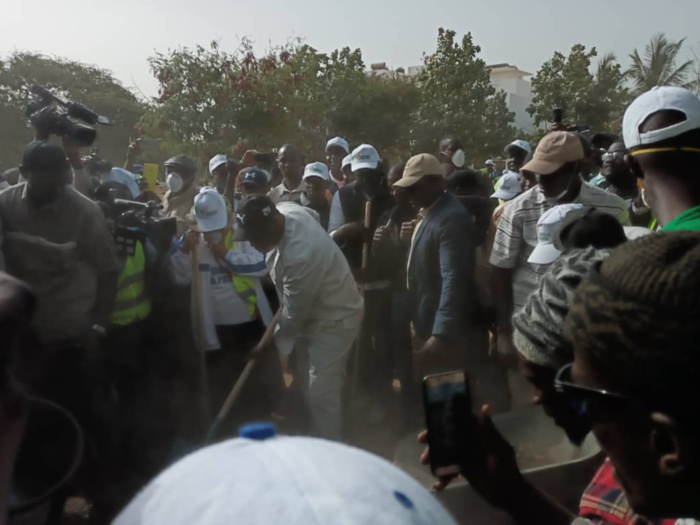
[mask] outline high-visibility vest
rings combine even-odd
[[[134,254],[127,257],[125,265],[118,279],[116,296],[111,321],[114,325],[126,326],[138,320],[143,320],[149,316],[152,308],[150,299],[147,294],[145,279],[145,268],[146,262],[144,250],[141,242],[137,240]]]
[[[257,306],[257,298],[255,282],[249,277],[237,275],[232,273],[232,279],[236,293],[247,305],[247,311],[250,317],[255,317]],[[225,240],[225,247],[230,250],[235,250],[235,244],[233,240],[233,230],[230,228]]]

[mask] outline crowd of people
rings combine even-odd
[[[468,154],[458,136],[443,137],[434,154],[423,152],[390,166],[371,144],[352,146],[341,136],[327,141],[325,159],[311,159],[291,143],[269,153],[250,151],[238,160],[219,153],[208,162],[210,185],[203,185],[197,161],[179,154],[164,162],[165,192],[162,199],[137,176],[138,142],[129,147],[125,167],[97,171],[74,143],[37,140],[25,147],[17,182],[0,192],[1,243],[0,318],[9,342],[2,362],[6,396],[0,405],[2,488],[8,489],[13,455],[21,441],[21,410],[7,409],[26,393],[56,402],[76,416],[88,443],[82,467],[62,496],[81,494],[91,503],[90,522],[115,523],[219,523],[223,518],[271,524],[284,512],[291,523],[326,522],[351,508],[343,523],[452,523],[440,505],[405,474],[366,454],[340,445],[354,421],[380,426],[397,417],[407,432],[423,425],[420,380],[431,373],[466,370],[473,403],[457,407],[452,427],[459,450],[459,470],[476,491],[519,523],[587,524],[682,523],[700,518],[697,416],[690,395],[700,368],[697,353],[700,287],[700,179],[694,172],[700,153],[700,98],[683,88],[658,87],[640,96],[626,109],[621,136],[588,133],[556,122],[534,149],[525,139],[506,144],[503,170],[490,158],[481,169],[467,167]],[[575,513],[530,484],[519,470],[512,447],[499,433],[490,417],[531,402],[541,405],[577,446],[592,430],[606,457]],[[240,425],[252,421],[272,421],[318,439],[277,437],[272,425],[245,426],[239,438],[196,452],[153,479],[172,462],[199,445],[234,438]],[[441,478],[434,488],[445,489],[451,478]]]

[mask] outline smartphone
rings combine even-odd
[[[471,407],[470,393],[465,373],[461,371],[454,371],[425,377],[423,381],[423,395],[430,451],[431,471],[435,477],[459,474],[458,455],[458,446],[465,446],[461,443],[456,443],[454,428],[455,399],[461,396],[465,402],[462,406]]]
[[[554,108],[552,114],[552,122],[555,123],[561,124],[563,121],[563,109],[561,108]]]

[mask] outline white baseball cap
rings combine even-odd
[[[351,163],[353,172],[362,169],[375,169],[379,166],[381,159],[377,151],[373,146],[366,144],[362,144],[353,150]]]
[[[164,471],[130,502],[112,524],[117,525],[150,525],[157,524],[180,525],[214,525],[229,524],[268,525],[279,523],[290,525],[332,524],[337,525],[455,525],[455,521],[433,495],[407,474],[383,459],[361,450],[331,441],[302,437],[276,437],[273,425],[257,424],[242,428],[241,438],[229,440],[193,453]]]
[[[216,154],[209,162],[209,171],[211,175],[216,169],[222,165],[227,163],[228,159],[226,155],[222,154]]]
[[[224,198],[213,188],[207,187],[201,189],[199,193],[194,200],[194,213],[199,230],[203,233],[219,230],[225,228],[228,224],[229,220],[227,207]]]
[[[496,185],[496,191],[490,197],[505,200],[510,200],[517,196],[521,191],[521,187],[518,173],[510,171],[508,171],[501,176]]]
[[[636,98],[626,110],[623,120],[623,134],[626,147],[630,149],[645,145],[657,143],[675,137],[692,130],[700,128],[700,99],[693,93],[680,87],[658,86]],[[674,110],[683,113],[687,118],[683,121],[665,128],[642,133],[639,128],[652,114],[665,110]]]
[[[327,181],[331,180],[328,168],[324,163],[319,162],[315,162],[307,165],[304,170],[303,181],[310,177],[319,177]]]
[[[524,140],[519,139],[514,141],[507,146],[506,145],[505,151],[507,152],[510,148],[515,147],[519,148],[527,152],[529,158],[532,153],[532,147],[528,142]]]
[[[350,153],[349,144],[344,138],[340,137],[336,137],[331,139],[327,142],[326,149],[327,150],[332,147],[336,146],[342,148],[346,153]]]
[[[488,166],[494,166],[497,164],[491,159],[487,160],[486,159],[485,165]]]
[[[342,163],[341,168],[344,168],[352,164],[352,154],[348,154],[343,160]]]
[[[141,193],[141,191],[137,183],[133,174],[124,168],[115,167],[101,176],[101,182],[116,182],[126,186],[134,199],[138,197]]]
[[[568,214],[576,210],[582,209],[583,205],[575,203],[557,205],[543,214],[540,218],[537,225],[537,244],[534,250],[528,259],[528,263],[543,265],[547,265],[552,263],[563,253],[555,247],[555,239],[558,230],[564,222]]]

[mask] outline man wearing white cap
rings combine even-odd
[[[642,179],[644,187],[642,196],[651,208],[664,231],[689,230],[700,231],[700,177],[697,172],[700,159],[700,99],[690,91],[677,87],[656,87],[635,100],[626,111],[623,121],[623,131],[625,144],[630,151],[628,159],[632,170],[638,178]]]
[[[328,230],[330,214],[329,187],[331,183],[328,167],[325,164],[318,162],[306,165],[304,173],[303,180],[306,186],[306,195],[309,201],[306,206],[318,213],[320,222],[324,229]]]
[[[495,180],[497,177],[496,167],[496,163],[491,159],[485,160],[485,166],[483,170],[483,174],[487,175],[490,180]]]
[[[622,199],[603,190],[582,183],[579,173],[579,167],[584,158],[583,145],[578,135],[570,132],[557,131],[548,134],[540,142],[532,160],[522,167],[523,175],[531,174],[539,184],[522,194],[504,207],[502,216],[498,224],[490,260],[494,268],[493,275],[494,302],[497,312],[497,329],[499,352],[503,355],[513,355],[511,316],[521,308],[526,298],[536,287],[540,277],[547,269],[546,265],[530,264],[528,260],[537,242],[537,222],[543,213],[555,206],[567,203],[579,203],[613,215],[624,225],[630,224],[626,203]],[[517,163],[509,162],[510,168],[517,167]]]
[[[234,181],[230,179],[234,178],[238,172],[239,165],[237,161],[230,159],[225,154],[218,154],[210,159],[208,167],[213,180],[214,186],[219,193],[223,195],[233,203],[234,187]]]
[[[341,248],[358,280],[362,280],[365,297],[365,317],[363,321],[362,340],[359,345],[359,368],[356,372],[362,393],[374,402],[384,399],[391,388],[392,378],[391,353],[391,324],[384,322],[391,316],[392,279],[396,270],[377,258],[368,258],[367,267],[363,268],[363,241],[371,237],[376,229],[389,221],[388,215],[394,204],[389,191],[378,151],[372,145],[362,144],[352,152],[352,169],[356,180],[340,189],[333,198],[329,228],[332,237]],[[366,204],[370,202],[369,232],[365,227]],[[377,405],[376,412],[381,411],[381,406]]]
[[[343,158],[342,165],[342,169],[344,177],[345,183],[348,184],[354,181],[355,178],[352,172],[352,154],[348,154],[347,156]]]
[[[217,413],[224,401],[231,386],[244,367],[250,351],[258,342],[267,324],[271,321],[272,313],[259,278],[268,274],[264,255],[252,248],[248,242],[233,242],[233,218],[223,197],[214,188],[203,188],[195,198],[194,213],[197,223],[196,229],[185,234],[179,243],[179,249],[171,257],[175,278],[180,285],[192,284],[192,318],[195,323],[194,333],[203,333],[205,347],[207,351],[206,360],[209,383],[209,396],[212,413]],[[197,250],[198,266],[198,275],[193,275],[193,250]],[[195,297],[198,288],[192,279],[199,279],[200,298]],[[269,412],[257,414],[261,417],[268,416]]]
[[[336,137],[328,140],[326,147],[326,159],[327,165],[330,171],[330,190],[333,195],[346,184],[346,182],[343,171],[343,161],[350,153],[349,143],[343,137]]]
[[[521,192],[521,185],[519,177],[516,172],[508,171],[498,181],[495,188],[496,191],[491,195],[491,198],[499,199],[502,202],[509,201],[518,196]]]

